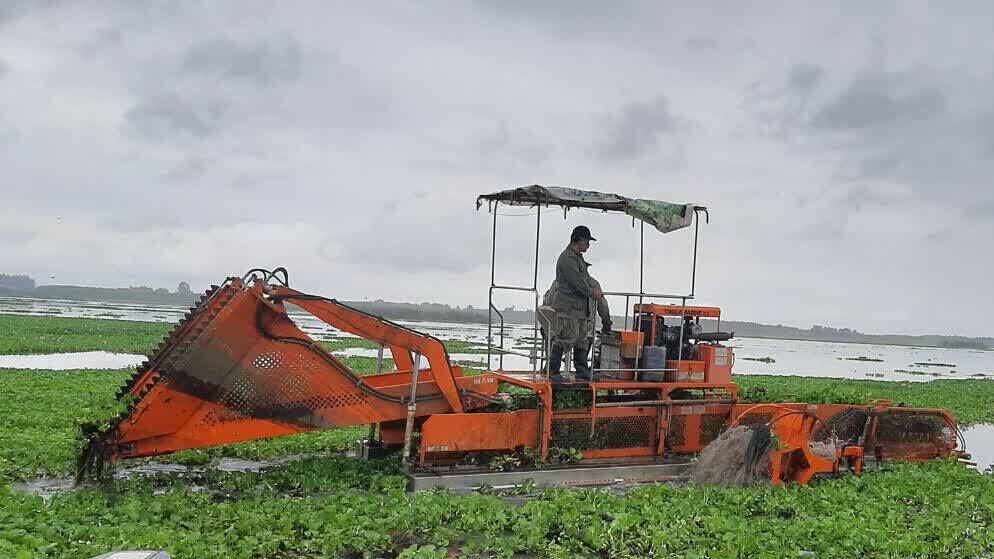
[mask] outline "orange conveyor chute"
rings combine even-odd
[[[406,418],[416,354],[425,357],[418,375],[416,416],[462,411],[488,404],[497,385],[462,376],[462,369],[451,365],[445,348],[440,340],[325,298],[304,294],[284,286],[272,286],[263,281],[248,282],[232,278],[208,292],[141,367],[118,396],[133,402],[128,412],[99,433],[90,429],[91,443],[81,459],[92,462],[154,455],[343,426],[387,422]],[[359,376],[341,359],[328,352],[297,326],[287,314],[287,304],[295,305],[337,329],[379,343],[390,350],[397,370],[382,374]]]

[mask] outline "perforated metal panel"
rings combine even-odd
[[[259,353],[253,361],[253,366],[260,370],[277,368],[283,363],[282,355],[278,352],[267,352],[265,353]]]
[[[251,363],[231,385],[221,387],[218,402],[227,408],[222,412],[212,412],[203,418],[203,424],[209,425],[240,420],[249,417],[262,418],[285,419],[298,421],[312,415],[314,410],[362,405],[366,403],[367,395],[354,386],[343,384],[338,390],[316,389],[306,374],[317,366],[305,356],[288,357],[278,350],[270,349],[261,352],[251,359]],[[313,395],[321,392],[321,396]]]

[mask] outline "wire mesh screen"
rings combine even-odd
[[[673,415],[670,420],[665,439],[666,448],[681,447],[686,444],[686,416],[680,415]]]
[[[701,445],[705,446],[715,440],[722,433],[727,421],[727,414],[710,414],[708,415],[703,415],[701,419]]]
[[[765,424],[770,422],[773,417],[773,413],[765,412],[767,413],[752,413],[744,414],[738,417],[738,423],[741,425],[746,425]]]
[[[619,448],[638,448],[651,446],[652,434],[655,423],[653,415],[600,418],[595,421],[591,433],[591,420],[587,418],[552,418],[551,445],[562,448],[574,448],[580,450]]]
[[[878,416],[875,434],[875,445],[882,447],[885,453],[907,453],[910,447],[924,451],[937,447],[951,447],[955,442],[955,434],[943,416],[921,412],[896,412],[892,411],[882,413]]]
[[[857,445],[864,433],[869,415],[865,410],[845,410],[831,418],[815,432],[812,440],[819,442],[827,442],[834,436],[839,445]]]
[[[267,350],[261,352],[251,361],[251,365],[241,370],[241,376],[229,384],[221,387],[217,401],[227,409],[220,413],[212,412],[206,415],[202,422],[207,425],[238,421],[248,418],[273,418],[307,422],[313,415],[315,410],[364,405],[368,398],[358,389],[343,383],[336,389],[325,387],[317,388],[312,377],[316,365],[312,359],[301,356],[288,357],[278,350]]]

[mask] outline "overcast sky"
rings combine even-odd
[[[994,2],[694,3],[499,0],[472,2],[79,2],[0,0],[0,272],[30,274],[41,283],[170,287],[185,279],[198,288],[257,266],[286,266],[299,289],[345,299],[432,301],[485,307],[490,263],[490,215],[475,209],[475,194],[526,184],[564,185],[709,206],[712,223],[702,226],[696,301],[723,306],[727,318],[803,326],[822,324],[875,332],[992,335],[994,253]],[[622,216],[544,213],[540,284],[547,284],[570,227],[587,222],[599,240],[587,255],[608,290],[637,288],[638,231]],[[692,234],[647,232],[646,288],[680,292],[689,288],[685,265]],[[500,281],[531,284],[535,218],[513,214],[501,220]],[[499,303],[522,307],[528,301],[511,297]]]

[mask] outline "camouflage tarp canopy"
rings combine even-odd
[[[653,226],[662,233],[674,231],[691,225],[696,211],[706,211],[706,208],[692,204],[679,204],[656,200],[629,198],[615,194],[561,187],[546,187],[538,185],[531,185],[478,196],[477,209],[484,201],[526,206],[545,205],[554,205],[569,208],[573,207],[623,212]]]

